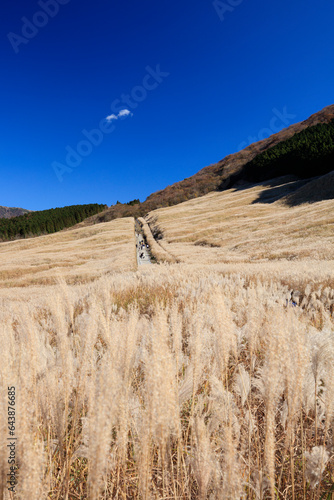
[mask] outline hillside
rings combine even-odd
[[[333,169],[333,157],[325,159],[323,171],[318,173],[313,164],[307,170],[307,175],[301,173],[302,167],[293,171],[293,161],[289,163],[289,170],[286,169],[284,158],[280,165],[271,166],[268,169],[268,164],[257,166],[254,160],[266,152],[272,150],[278,145],[287,142],[294,136],[308,130],[307,137],[302,139],[312,141],[317,139],[319,131],[316,127],[322,124],[329,124],[334,118],[334,105],[331,105],[314,114],[306,120],[292,125],[268,138],[253,144],[234,154],[229,155],[215,164],[206,167],[190,177],[165,188],[150,195],[143,203],[130,206],[126,204],[118,204],[87,220],[84,224],[93,224],[110,220],[121,217],[136,216],[142,216],[155,209],[175,205],[184,201],[202,196],[210,192],[224,190],[229,188],[236,183],[241,184],[247,182],[259,182],[263,180],[288,174],[299,175],[304,178],[326,173]],[[318,154],[324,154],[323,150]],[[296,143],[298,150],[298,141]]]
[[[29,239],[5,242],[0,245],[0,289],[6,289],[4,296],[8,296],[7,290],[13,286],[13,296],[18,294],[18,287],[28,287],[32,285],[46,285],[58,283],[59,277],[68,283],[85,283],[112,272],[134,270],[136,266],[134,242],[134,219],[120,219],[88,228],[73,229],[52,234]]]
[[[41,211],[29,212],[19,216],[0,219],[0,241],[4,241],[35,236],[39,236],[45,234],[50,234],[75,225],[88,217],[103,211],[107,205],[97,204],[87,204],[85,205],[76,205],[64,207]]]
[[[202,197],[185,202],[176,206],[163,208],[150,212],[146,218],[152,228],[158,226],[164,236],[159,243],[180,261],[185,263],[210,264],[224,263],[242,265],[249,263],[285,262],[290,273],[292,267],[296,271],[296,262],[307,261],[332,261],[331,266],[334,260],[334,196],[326,200],[326,189],[333,185],[334,174],[330,173],[307,183],[288,176],[246,187],[229,189],[222,192],[210,193]],[[307,197],[313,197],[313,203],[299,204],[297,200],[303,200]]]
[[[20,208],[19,208],[0,206],[0,218],[10,218],[20,216],[26,213],[28,213],[31,211]]]
[[[284,175],[295,175],[302,179],[314,177],[314,175],[323,175],[333,170],[334,164],[334,119],[329,124],[320,124],[308,128],[296,134],[292,137],[282,142],[258,155],[244,166],[238,175],[243,181],[254,182],[258,182],[275,178]]]
[[[323,200],[327,200],[334,199],[334,171],[313,180],[309,182],[305,185],[301,187],[294,192],[285,196],[280,201],[290,206],[294,206],[302,203],[309,202],[318,202]]]

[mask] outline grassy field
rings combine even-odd
[[[309,204],[305,203],[294,207],[289,207],[280,200],[270,202],[277,197],[289,192],[290,183],[280,185],[282,186],[265,186],[259,185],[246,189],[233,189],[219,193],[212,193],[200,198],[188,201],[176,206],[157,210],[152,213],[158,220],[158,224],[163,230],[165,236],[163,240],[173,254],[184,262],[192,263],[196,262],[201,263],[262,262],[284,260],[299,261],[303,260],[329,261],[334,259],[334,199]]]
[[[16,386],[16,456],[19,469],[16,500],[198,499],[202,500],[329,499],[334,489],[334,308],[333,200],[289,208],[280,203],[252,203],[269,193],[258,186],[246,191],[216,193],[173,207],[156,211],[159,226],[165,231],[162,247],[180,259],[179,263],[135,267],[134,220],[129,218],[34,239],[0,245],[1,268],[3,285],[0,289],[0,315],[2,362],[0,366],[1,401],[0,410],[0,498],[10,499],[6,479],[8,472],[8,387]]]
[[[46,236],[4,243],[0,244],[0,288],[20,287],[32,285],[53,284],[60,278],[65,279],[69,283],[81,283],[95,278],[111,271],[132,270],[136,269],[136,259],[134,247],[134,221],[131,217],[93,226],[72,230],[68,230]]]

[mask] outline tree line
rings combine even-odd
[[[75,225],[76,224],[91,216],[101,212],[107,208],[107,205],[101,204],[86,204],[84,205],[76,205],[40,211],[30,212],[23,215],[8,219],[4,218],[0,218],[0,241],[6,241],[21,238],[50,234]]]
[[[294,174],[301,178],[308,178],[325,174],[334,169],[334,119],[327,124],[323,123],[308,128],[296,134],[292,137],[259,154],[251,161],[246,164],[243,170],[243,177],[247,180],[253,182],[257,182],[288,174]]]

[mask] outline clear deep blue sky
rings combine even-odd
[[[283,128],[284,123],[274,117],[286,108],[286,122],[298,122],[333,102],[334,3],[329,1],[301,0],[222,0],[216,9],[211,0],[94,0],[59,0],[56,14],[35,15],[43,9],[35,0],[4,0],[0,21],[2,69],[1,73],[0,172],[1,185],[0,205],[22,207],[35,210],[67,205],[96,202],[112,205],[118,200],[124,202],[137,198],[143,200],[151,193],[186,177],[236,151],[242,146],[269,133],[271,127]],[[66,147],[75,148],[85,138],[81,131],[96,129],[105,117],[118,113],[122,109],[128,109],[133,115],[109,120],[114,131],[103,135],[103,141],[73,169],[57,176],[52,166],[55,161],[66,166]],[[154,71],[158,64],[164,76],[157,82],[148,75],[144,83],[152,90],[137,89],[143,84],[148,65]],[[132,91],[140,102],[122,103],[111,110],[111,103]],[[37,29],[24,27],[27,20],[40,24]],[[223,3],[233,5],[225,13]],[[24,37],[7,36],[10,32]]]

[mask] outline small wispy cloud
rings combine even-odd
[[[117,114],[112,114],[106,117],[106,120],[110,122],[111,121],[116,120],[119,118],[130,116],[133,116],[132,112],[127,109],[123,109],[116,115]]]
[[[125,110],[121,110],[118,115],[120,117],[128,116],[132,116],[133,114],[127,109],[123,109]]]
[[[112,114],[106,117],[107,122],[108,121],[117,120],[118,118],[118,116],[114,114]]]

